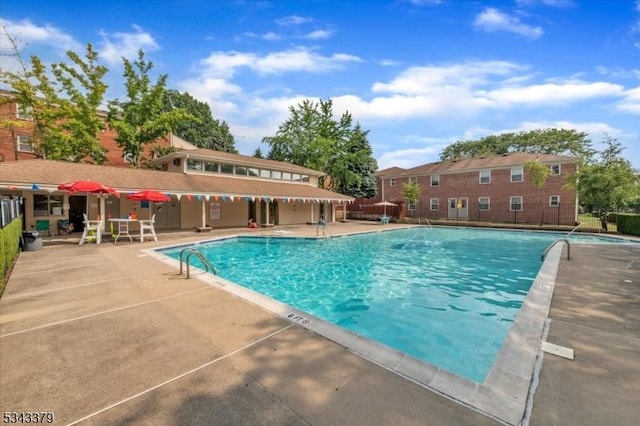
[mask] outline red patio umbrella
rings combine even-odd
[[[63,190],[72,193],[78,193],[76,192],[91,194],[89,193],[100,194],[113,194],[116,192],[114,188],[106,185],[100,182],[88,180],[81,180],[60,184],[58,187],[59,190]],[[100,197],[100,205],[99,210],[100,218],[104,224],[105,219],[104,216],[105,215],[104,198]],[[89,197],[87,196],[86,214],[89,215]]]
[[[67,183],[63,183],[58,186],[58,189],[70,192],[102,193],[107,193],[111,194],[116,192],[114,188],[105,185],[101,183],[96,181],[86,180],[80,180]]]
[[[152,190],[145,190],[133,193],[127,195],[127,199],[142,201],[163,202],[169,201],[171,199],[168,195]]]

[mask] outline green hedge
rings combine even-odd
[[[618,218],[618,232],[629,235],[635,235],[640,236],[640,215],[632,214],[619,214],[617,220]]]
[[[0,230],[0,295],[2,294],[8,273],[13,263],[17,259],[19,252],[19,244],[22,233],[22,222],[21,218],[16,218],[7,226]]]

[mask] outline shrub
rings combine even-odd
[[[640,215],[632,214],[619,214],[617,220],[618,218],[618,232],[629,235],[635,235],[640,236]]]

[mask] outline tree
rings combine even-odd
[[[478,140],[458,141],[446,147],[440,154],[441,160],[450,160],[518,152],[561,155],[568,155],[587,160],[593,156],[594,152],[591,146],[591,142],[586,133],[570,129],[544,129],[540,130],[526,131],[516,133],[506,133],[498,135],[491,135]]]
[[[62,131],[57,138],[45,138],[42,142],[42,147],[47,154],[48,159],[70,159],[77,162],[89,157],[98,164],[104,163],[106,156],[106,149],[102,147],[98,139],[98,135],[105,127],[104,119],[98,115],[99,108],[103,101],[107,86],[102,80],[108,69],[101,65],[97,65],[98,55],[91,44],[87,44],[86,61],[74,52],[68,50],[67,55],[73,64],[57,63],[52,65],[53,74],[60,85],[65,96],[57,101],[63,117],[59,124]]]
[[[338,121],[333,118],[332,103],[331,99],[321,100],[317,103],[307,99],[296,107],[289,106],[291,117],[280,126],[275,136],[262,138],[271,147],[267,158],[291,163],[327,173],[329,177],[329,187],[334,191],[352,195],[362,195],[370,197],[375,194],[375,181],[373,177],[377,164],[373,158],[371,148],[367,140],[368,131],[364,131],[358,124],[353,130],[351,114],[344,112]],[[325,185],[325,181],[321,181],[319,185]]]
[[[168,74],[160,75],[155,83],[151,84],[149,73],[153,67],[153,63],[145,60],[143,51],[139,49],[137,61],[131,62],[123,57],[124,67],[124,76],[126,80],[127,100],[121,101],[117,99],[109,103],[108,123],[117,133],[115,140],[123,150],[123,155],[129,157],[131,164],[135,167],[140,167],[144,159],[144,147],[162,138],[166,138],[170,132],[176,128],[180,122],[185,120],[196,121],[195,117],[183,109],[178,108],[167,111],[163,111],[163,100]]]
[[[327,172],[331,177],[331,189],[337,192],[355,197],[364,198],[371,198],[375,196],[376,192],[376,180],[374,175],[377,169],[377,161],[373,158],[372,149],[367,139],[368,131],[364,131],[358,123],[351,133],[350,137],[343,150],[334,152],[332,160],[328,166]]]
[[[605,147],[600,153],[600,158],[596,160],[582,165],[570,185],[576,187],[582,204],[598,208],[606,211],[612,209],[621,209],[640,200],[640,174],[632,168],[631,163],[622,157],[623,147],[613,138],[606,136],[603,141]]]
[[[542,191],[548,177],[551,173],[549,166],[541,162],[536,157],[536,160],[527,162],[524,165],[524,169],[528,171],[530,179],[532,183],[540,192],[541,197],[545,196]],[[541,210],[542,213],[540,217],[540,225],[544,224],[544,209]],[[545,203],[542,199],[542,203]]]
[[[253,154],[253,157],[258,158],[264,158],[264,156],[259,146],[258,148],[256,148]]]
[[[237,153],[233,136],[230,132],[226,122],[217,120],[213,118],[210,107],[207,103],[198,101],[187,92],[181,93],[175,90],[166,90],[163,97],[163,112],[169,112],[178,109],[182,109],[194,116],[197,120],[186,120],[176,124],[174,133],[181,138],[199,147],[203,148],[232,153]]]
[[[351,123],[351,116],[346,112],[339,121],[335,121],[332,116],[332,103],[330,99],[316,103],[307,99],[296,107],[289,106],[291,117],[280,126],[275,136],[263,138],[263,142],[267,143],[271,148],[268,154],[269,159],[288,162],[320,171],[325,171],[336,145],[344,143],[348,139]]]
[[[52,65],[53,81],[47,68],[37,56],[32,55],[30,66],[23,61],[19,51],[16,38],[10,36],[4,28],[5,35],[13,50],[11,54],[19,65],[17,72],[4,70],[0,71],[0,80],[12,89],[11,97],[4,97],[0,100],[1,104],[14,103],[29,111],[32,118],[34,150],[40,155],[50,159],[79,162],[83,161],[104,162],[106,150],[98,143],[98,134],[104,127],[104,122],[98,114],[98,108],[102,101],[107,87],[102,80],[107,68],[96,64],[98,57],[91,44],[87,45],[86,60],[70,50],[66,53],[72,64],[58,63]],[[9,130],[15,139],[17,127],[28,127],[24,121],[8,118],[2,120],[1,126]]]
[[[409,204],[415,204],[419,198],[421,193],[421,189],[420,185],[416,182],[409,182],[403,184],[403,188],[402,192],[403,196]]]

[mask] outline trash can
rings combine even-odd
[[[23,251],[37,251],[42,249],[43,245],[43,241],[38,231],[23,231],[22,235],[23,245]]]

